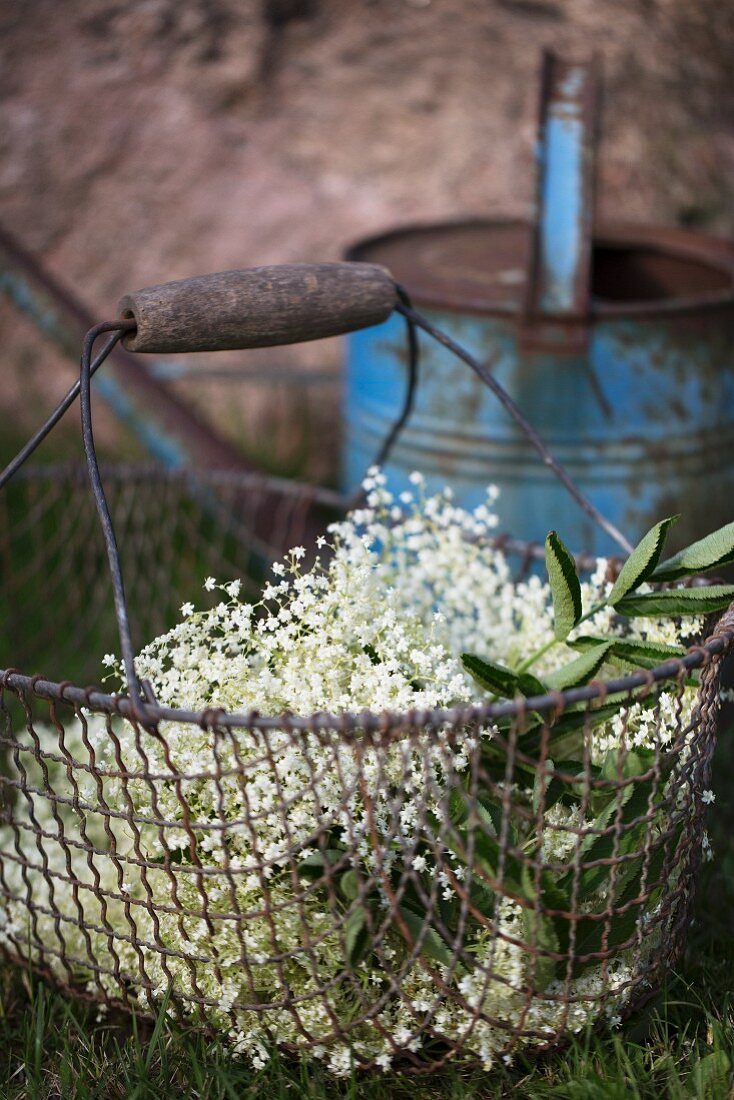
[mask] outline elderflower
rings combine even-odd
[[[615,1021],[640,956],[628,950],[605,969],[594,963],[574,978],[537,977],[524,906],[499,895],[484,925],[462,910],[457,882],[476,892],[482,881],[437,825],[451,812],[450,795],[471,781],[474,755],[498,735],[491,725],[453,741],[446,730],[415,732],[401,740],[347,738],[320,728],[295,731],[287,724],[219,731],[170,720],[154,733],[88,713],[64,725],[64,753],[40,762],[31,735],[18,733],[28,803],[13,810],[20,826],[0,825],[0,846],[9,852],[0,907],[0,946],[20,956],[28,949],[65,981],[63,959],[70,957],[91,995],[119,996],[122,981],[148,1005],[138,977],[144,968],[153,998],[162,999],[171,984],[197,1021],[200,1009],[258,1069],[265,1066],[273,1043],[321,1061],[337,1077],[351,1074],[357,1056],[388,1070],[398,1048],[419,1052],[427,1020],[435,1036],[468,1049],[487,1067],[506,1054],[508,1031],[519,1024],[531,1044],[562,1026],[577,1031],[598,1014],[600,1000]],[[143,648],[135,663],[163,707],[271,715],[430,710],[486,699],[460,658],[468,650],[511,668],[538,650],[537,675],[551,674],[578,654],[554,639],[550,587],[535,574],[517,583],[505,554],[494,546],[496,486],[471,513],[455,505],[449,492],[426,497],[423,475],[413,474],[398,509],[378,467],[364,481],[368,505],[332,527],[316,544],[331,556],[301,571],[306,549],[298,546],[275,565],[257,604],[242,603],[239,582],[203,581],[207,593],[219,588],[229,598],[206,611],[184,602],[181,622]],[[622,743],[628,752],[656,750],[676,735],[691,713],[693,691],[660,692],[654,712],[639,701],[595,724],[589,750],[595,768]],[[394,920],[391,875],[432,900],[433,912],[460,913],[462,965],[453,968],[416,959]],[[579,850],[579,837],[594,820],[593,807],[558,801],[547,809],[538,851],[549,867],[568,864]],[[373,952],[351,966],[345,957],[346,929],[355,912],[354,883],[370,884],[371,919],[382,926]],[[640,619],[625,634],[665,643],[678,640],[676,624]],[[74,758],[75,799],[56,803],[43,794],[49,784],[68,785],[67,758]],[[440,935],[408,907],[401,918],[419,923],[414,938],[429,952]],[[608,563],[601,561],[582,591],[588,604],[607,586]],[[583,625],[587,633],[622,631],[606,608]],[[311,872],[333,857],[331,889],[318,885]],[[28,948],[28,893],[35,909],[34,947]],[[646,929],[644,950],[653,951],[665,930]],[[46,863],[39,859],[33,832],[43,829]],[[605,905],[604,883],[583,904]],[[351,1046],[334,1036],[349,1031]],[[58,745],[57,727],[45,743]]]

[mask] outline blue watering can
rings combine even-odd
[[[349,258],[386,265],[425,315],[487,364],[591,503],[634,542],[655,520],[680,511],[683,517],[674,534],[681,545],[734,518],[734,245],[697,232],[617,224],[593,226],[595,127],[597,88],[596,62],[570,63],[546,53],[542,69],[536,214],[532,224],[516,220],[478,220],[402,228],[362,242],[350,250]],[[413,411],[385,467],[391,489],[400,492],[414,469],[425,474],[429,490],[451,484],[458,502],[470,508],[484,500],[490,481],[501,489],[498,510],[502,529],[519,538],[541,542],[552,527],[574,548],[607,555],[619,549],[576,505],[481,381],[434,341],[422,341],[419,381]],[[406,342],[403,321],[395,315],[387,323],[349,336],[342,487],[354,489],[401,410],[406,386]]]

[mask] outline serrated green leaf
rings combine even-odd
[[[589,917],[581,918],[577,924],[575,955],[583,955],[602,951],[605,928],[607,933],[604,943],[605,949],[613,948],[629,941],[635,933],[638,922],[643,913],[652,909],[659,900],[661,887],[657,886],[650,891],[650,887],[659,881],[666,855],[666,849],[675,850],[676,840],[671,845],[660,844],[649,860],[645,877],[645,891],[650,893],[645,902],[631,904],[640,896],[645,860],[644,853],[639,860],[629,863],[626,870],[621,868],[615,891],[614,906],[619,909],[629,905],[624,912],[615,914],[608,920],[594,920]],[[598,965],[598,960],[592,960],[585,963],[576,963],[573,970],[576,976],[589,966]]]
[[[632,672],[642,669],[653,669],[666,662],[684,656],[687,650],[682,646],[674,646],[632,639],[628,639],[613,642],[609,658],[623,670]],[[583,637],[567,643],[575,648],[587,649],[604,639],[599,638]],[[697,671],[693,669],[683,681],[684,686],[698,689]]]
[[[456,789],[452,788],[449,795],[449,821],[454,827],[459,827],[466,823],[469,813],[467,803],[467,794]]]
[[[420,916],[404,906],[400,906],[399,910],[415,946],[420,945],[419,951],[421,955],[444,966],[451,966],[455,956],[449,947],[435,929],[427,923],[425,916]]]
[[[502,825],[502,820],[504,811],[501,803],[497,798],[493,798],[488,794],[481,791],[477,793],[477,801],[481,809],[480,819],[483,823],[485,829],[495,835],[499,835]],[[511,839],[515,841],[514,834]]]
[[[594,821],[594,829],[602,831],[601,835],[590,832],[581,845],[581,855],[584,863],[590,863],[632,853],[640,848],[646,832],[651,828],[650,823],[643,821],[636,825],[631,825],[636,819],[648,815],[651,796],[656,803],[662,795],[665,774],[670,770],[670,765],[660,768],[660,776],[638,781],[619,789]],[[577,894],[578,901],[589,900],[610,877],[610,866],[603,863],[594,867],[588,867],[582,872]],[[630,752],[624,768],[633,774],[642,774],[649,769],[649,760]],[[561,880],[561,884],[571,889],[572,870]],[[615,838],[615,830],[619,814],[620,837]],[[619,777],[615,767],[614,781]]]
[[[610,656],[629,666],[641,668],[653,668],[671,659],[685,655],[685,648],[633,639],[611,641]],[[592,650],[596,646],[604,642],[604,638],[591,636],[583,636],[567,643],[571,647],[586,651]]]
[[[495,893],[487,883],[475,876],[471,876],[469,894],[471,904],[485,917],[490,919],[495,915],[497,902]]]
[[[683,549],[665,561],[656,568],[653,574],[654,580],[665,581],[674,580],[684,576],[696,575],[734,562],[734,521]]]
[[[483,659],[473,654],[463,653],[461,657],[463,667],[482,688],[505,698],[512,699],[519,691],[518,679],[516,674],[511,670]]]
[[[542,696],[546,695],[548,690],[547,685],[532,674],[528,672],[518,673],[518,683],[521,694],[527,698]]]
[[[350,967],[356,966],[366,953],[369,945],[369,932],[367,924],[367,912],[364,906],[360,906],[349,913],[344,923],[344,932],[347,961]]]
[[[547,784],[545,792],[544,807],[546,812],[559,801],[570,803],[581,801],[586,783],[586,773],[583,763],[577,760],[561,760],[555,763],[549,759],[546,763],[548,769],[557,773],[574,777],[574,781],[558,778],[554,776],[547,779]],[[533,810],[537,812],[539,801],[540,769],[536,769],[536,777],[533,793]],[[597,778],[601,770],[595,765],[589,765],[589,770],[593,778]]]
[[[597,673],[612,648],[612,642],[604,641],[587,651],[561,668],[546,676],[546,680],[550,688],[558,690],[568,689],[585,683]]]
[[[555,531],[551,531],[546,538],[545,547],[545,558],[552,595],[554,612],[554,632],[556,639],[563,641],[582,618],[582,602],[581,589],[573,558]]]
[[[643,872],[645,870],[645,891],[649,896],[646,903],[642,903],[645,909],[649,909],[656,904],[662,888],[659,884],[666,857],[670,858],[676,850],[681,831],[680,825],[667,841],[658,842],[654,850],[647,858],[643,851],[638,859],[631,861],[624,867],[619,868],[615,891],[615,906],[620,907],[636,900],[641,895]]]
[[[725,608],[734,600],[734,585],[713,585],[696,588],[681,588],[625,597],[617,606],[618,613],[628,617],[640,617],[701,615]]]
[[[540,876],[540,894],[532,908],[523,908],[521,916],[525,942],[538,948],[556,952],[560,952],[559,940],[553,920],[539,910],[539,905],[549,905],[553,908],[565,908],[567,904],[566,895],[559,895],[555,889],[552,877],[546,873]],[[537,991],[542,992],[555,977],[556,961],[543,955],[536,955],[534,984]],[[533,867],[527,865],[523,866],[523,885],[526,896],[536,899],[537,893],[535,881],[536,873]]]
[[[561,884],[556,875],[548,871],[544,871],[541,878],[541,901],[544,907],[551,909],[555,909],[568,911],[570,907],[570,896],[565,886]]]
[[[542,682],[527,672],[517,673],[503,666],[486,660],[472,654],[465,653],[461,656],[463,667],[482,688],[504,698],[512,699],[519,695],[528,696],[545,694],[546,688]]]
[[[571,704],[549,729],[548,747],[554,758],[561,757],[571,759],[576,753],[583,754],[582,734],[589,722],[594,729],[616,714],[630,701],[626,692],[607,699],[603,705],[590,709],[587,703]],[[549,719],[546,715],[537,717],[524,733],[518,738],[518,748],[527,755],[535,755],[540,749],[543,723]],[[578,740],[578,745],[565,743],[570,739]],[[640,700],[642,706],[648,705],[645,700]]]
[[[607,599],[608,605],[615,606],[626,595],[635,589],[653,573],[659,562],[669,528],[680,518],[676,515],[661,521],[654,525],[642,539],[624,564]]]
[[[470,849],[469,834],[473,838],[474,856],[471,869],[477,880],[491,889],[498,883],[511,892],[524,897],[522,873],[524,863],[509,851],[510,847],[516,847],[516,838],[511,828],[508,830],[507,848],[502,862],[500,844],[495,835],[489,835],[485,830],[491,823],[481,824],[486,814],[491,820],[491,816],[485,808],[478,804],[473,807],[469,805],[463,828],[457,828],[454,833],[445,832],[438,821],[434,823],[443,834],[443,842],[466,866]],[[503,872],[500,880],[499,869],[503,862]]]
[[[479,829],[488,833],[490,837],[495,837],[501,828],[502,812],[502,807],[498,801],[494,801],[486,794],[479,792],[473,798],[467,791],[453,788],[449,796],[449,818],[451,825],[458,829],[464,828],[471,817],[473,826],[478,823]],[[462,839],[465,834],[461,833]]]
[[[642,774],[654,767],[655,757],[654,750],[639,749],[625,751],[622,747],[609,748],[604,756],[601,767],[601,777],[615,782],[630,779]]]

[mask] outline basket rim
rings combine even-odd
[[[256,711],[230,712],[222,708],[208,708],[198,711],[147,703],[138,712],[127,695],[105,692],[93,687],[82,688],[67,681],[55,682],[38,675],[29,676],[16,669],[0,669],[0,688],[85,708],[93,712],[121,716],[145,727],[167,722],[211,728],[243,729],[265,732],[287,728],[294,731],[312,732],[328,730],[339,733],[346,738],[358,733],[383,735],[418,728],[434,729],[475,724],[489,724],[499,718],[522,718],[530,711],[560,714],[569,705],[585,702],[589,704],[613,694],[632,694],[640,688],[638,698],[644,697],[657,683],[681,679],[687,671],[708,665],[713,659],[723,657],[734,648],[734,608],[734,603],[722,616],[719,629],[703,643],[691,647],[683,657],[669,660],[652,669],[644,670],[612,680],[595,680],[584,686],[501,703],[462,704],[449,708],[371,711],[317,712],[307,715],[284,712],[278,715],[263,715]]]
[[[330,730],[347,738],[355,734],[382,735],[420,728],[432,729],[489,723],[502,718],[522,718],[530,711],[559,715],[571,704],[600,702],[609,695],[640,691],[639,699],[651,691],[657,683],[681,679],[686,672],[704,666],[734,650],[734,602],[718,616],[715,631],[702,643],[690,646],[684,656],[672,658],[651,669],[646,669],[610,680],[595,679],[583,686],[505,702],[459,704],[450,708],[442,708],[374,711],[366,707],[358,711],[264,714],[256,710],[241,712],[212,707],[196,711],[146,702],[137,709],[126,694],[104,692],[96,686],[83,687],[68,681],[52,681],[39,674],[29,676],[16,668],[0,669],[0,694],[6,689],[80,707],[94,712],[118,715],[148,728],[163,722],[264,732],[287,728],[294,731]],[[246,472],[184,465],[168,471],[149,463],[113,463],[100,467],[106,475],[128,480],[163,478],[183,482],[194,480],[237,484],[264,483],[287,495],[308,495],[323,504],[344,508],[349,499],[341,494],[300,481],[285,479],[258,471]],[[85,468],[78,462],[30,465],[19,472],[19,480],[86,478]],[[508,532],[486,538],[488,544],[530,561],[544,558],[544,548],[538,543],[514,539]],[[597,557],[583,552],[572,554],[579,570],[588,571],[596,565]],[[611,569],[618,568],[621,559],[609,557]]]

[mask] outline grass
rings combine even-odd
[[[3,1100],[93,1100],[143,1100],[171,1096],[212,1100],[301,1097],[322,1100],[455,1100],[472,1097],[548,1097],[637,1100],[734,1097],[734,1004],[717,953],[726,949],[728,977],[731,973],[731,944],[711,943],[707,956],[694,959],[687,971],[673,980],[655,1007],[632,1021],[622,1033],[604,1037],[586,1033],[560,1053],[486,1074],[454,1070],[418,1079],[382,1075],[335,1082],[318,1069],[275,1057],[266,1070],[257,1073],[229,1057],[225,1048],[171,1025],[162,1016],[153,1024],[121,1020],[112,1026],[95,1021],[95,1009],[74,1004],[23,975],[5,972],[2,1001],[3,1033],[0,1043],[0,1076]]]
[[[533,1100],[554,1097],[566,1100],[734,1100],[734,809],[725,805],[734,772],[734,752],[723,744],[717,758],[718,814],[712,814],[714,842],[720,857],[704,869],[696,914],[682,965],[653,1004],[632,1018],[620,1032],[603,1035],[586,1032],[560,1052],[499,1067],[490,1074],[455,1069],[415,1079],[382,1074],[335,1081],[319,1068],[274,1056],[266,1071],[256,1072],[230,1056],[224,1044],[214,1043],[161,1017],[154,1022],[122,1016],[100,1021],[95,1007],[69,1001],[22,970],[0,969],[0,1099],[7,1100],[149,1100],[172,1096],[186,1100],[241,1100],[301,1098],[308,1100],[482,1100],[509,1097]]]

